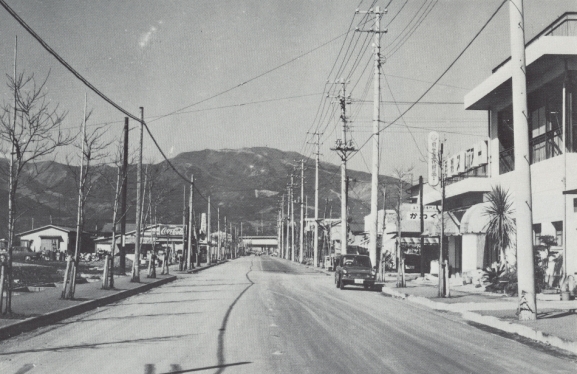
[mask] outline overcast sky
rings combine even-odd
[[[364,11],[371,6],[372,0],[206,0],[168,1],[134,0],[118,1],[56,0],[7,0],[8,4],[56,51],[105,94],[137,116],[139,106],[145,107],[145,116],[162,148],[173,156],[181,152],[197,150],[265,146],[311,155],[313,150],[307,131],[323,130],[322,160],[337,163],[339,159],[330,149],[341,132],[338,118],[318,120],[317,112],[335,110],[331,100],[326,98],[327,84],[341,77],[328,74],[344,60],[341,49],[356,48],[359,52],[348,57],[349,67],[359,58],[358,67],[340,73],[350,79],[352,136],[358,146],[363,145],[370,135],[372,104],[361,100],[372,100],[371,67],[363,70],[372,53],[369,44],[362,48],[365,36],[343,35],[363,21],[363,16],[354,14],[357,6]],[[382,24],[391,23],[382,39],[386,61],[383,66],[382,118],[385,123],[397,118],[408,102],[415,101],[449,65],[499,6],[500,0],[392,0]],[[446,103],[418,105],[400,121],[383,132],[382,143],[381,172],[388,174],[397,167],[415,166],[415,176],[426,171],[420,154],[426,148],[426,136],[430,130],[446,131],[447,148],[454,153],[486,136],[486,112],[464,111],[462,103],[464,95],[489,76],[492,69],[509,55],[508,8],[506,4],[468,51],[423,101]],[[85,88],[34,40],[4,9],[0,7],[0,61],[6,74],[11,74],[15,35],[18,35],[18,69],[43,77],[50,71],[49,98],[68,112],[66,127],[78,127],[81,121]],[[525,0],[527,41],[563,13],[577,10],[575,0]],[[110,123],[109,136],[118,138],[122,127],[123,115],[88,91],[88,106],[95,111],[90,124]],[[367,172],[372,159],[368,144],[349,162],[352,168]],[[147,140],[144,156],[160,162],[160,156]],[[182,109],[187,109],[155,121],[156,117]],[[192,105],[232,88],[227,92],[197,105]],[[10,100],[7,88],[1,91],[5,100]],[[375,4],[384,7],[389,1],[378,0]],[[130,140],[137,140],[135,131]],[[398,107],[389,101],[399,101]]]

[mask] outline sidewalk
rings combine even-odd
[[[62,282],[55,283],[56,287],[52,286],[44,287],[26,287],[23,291],[13,292],[12,307],[15,317],[10,319],[0,315],[0,340],[42,327],[85,312],[107,304],[115,302],[173,281],[180,277],[198,272],[225,262],[225,261],[213,264],[205,264],[190,271],[178,271],[178,265],[171,265],[169,270],[170,274],[161,276],[158,269],[156,278],[147,278],[147,269],[141,269],[140,276],[140,283],[132,283],[130,275],[120,276],[114,276],[114,289],[105,290],[101,288],[103,282],[99,279],[89,279],[89,283],[76,284],[75,299],[71,300],[61,300]]]
[[[420,278],[407,282],[407,288],[396,288],[394,278],[386,278],[387,282],[382,292],[387,295],[425,306],[435,310],[441,310],[460,314],[463,319],[509,333],[513,333],[534,340],[577,354],[577,300],[561,301],[559,295],[537,295],[537,308],[538,316],[536,321],[519,321],[516,314],[517,306],[517,297],[509,297],[505,295],[485,292],[483,287],[477,288],[471,284],[465,285],[451,286],[451,298],[439,298],[436,278],[429,280]]]

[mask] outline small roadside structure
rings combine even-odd
[[[57,256],[61,254],[73,253],[75,246],[77,233],[75,228],[52,225],[48,225],[16,234],[20,241],[21,246],[28,248],[35,252],[52,252]],[[86,232],[82,232],[81,237],[82,242],[81,249],[82,252],[94,252],[94,244],[90,234]]]

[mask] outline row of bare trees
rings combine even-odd
[[[0,168],[8,180],[8,193],[7,250],[4,256],[0,256],[2,274],[0,282],[0,311],[4,314],[12,314],[12,291],[14,287],[13,264],[13,248],[15,244],[15,225],[22,212],[19,204],[23,198],[31,198],[31,192],[26,187],[26,182],[47,171],[56,156],[56,151],[64,147],[72,146],[72,150],[65,159],[69,170],[74,177],[78,187],[78,195],[75,248],[73,253],[68,253],[62,298],[73,298],[82,242],[82,235],[86,214],[87,201],[98,183],[115,190],[113,206],[113,241],[115,241],[117,225],[126,213],[119,210],[121,186],[125,182],[126,174],[122,172],[123,165],[122,161],[123,151],[120,138],[115,152],[111,150],[113,141],[106,136],[108,125],[94,125],[89,123],[92,112],[85,109],[79,133],[63,127],[67,113],[49,99],[46,84],[49,76],[39,82],[33,74],[17,73],[15,67],[13,76],[7,75],[7,88],[11,99],[2,103],[0,109],[0,150],[10,162],[0,162]],[[156,217],[156,208],[162,201],[168,187],[160,184],[154,186],[155,181],[159,179],[159,175],[153,175],[153,171],[162,174],[158,169],[151,169],[148,177],[148,189],[149,195],[147,217]],[[109,164],[116,168],[115,179],[108,177]],[[113,243],[114,250],[117,243]]]

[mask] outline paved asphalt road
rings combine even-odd
[[[343,291],[336,288],[332,277],[277,258],[252,256],[238,259],[193,275],[187,275],[173,283],[62,322],[0,343],[0,373],[130,373],[147,374],[204,372],[211,373],[577,373],[577,365],[572,357],[565,357],[472,327],[448,314],[436,313],[405,302],[385,297],[380,293],[351,288]]]

